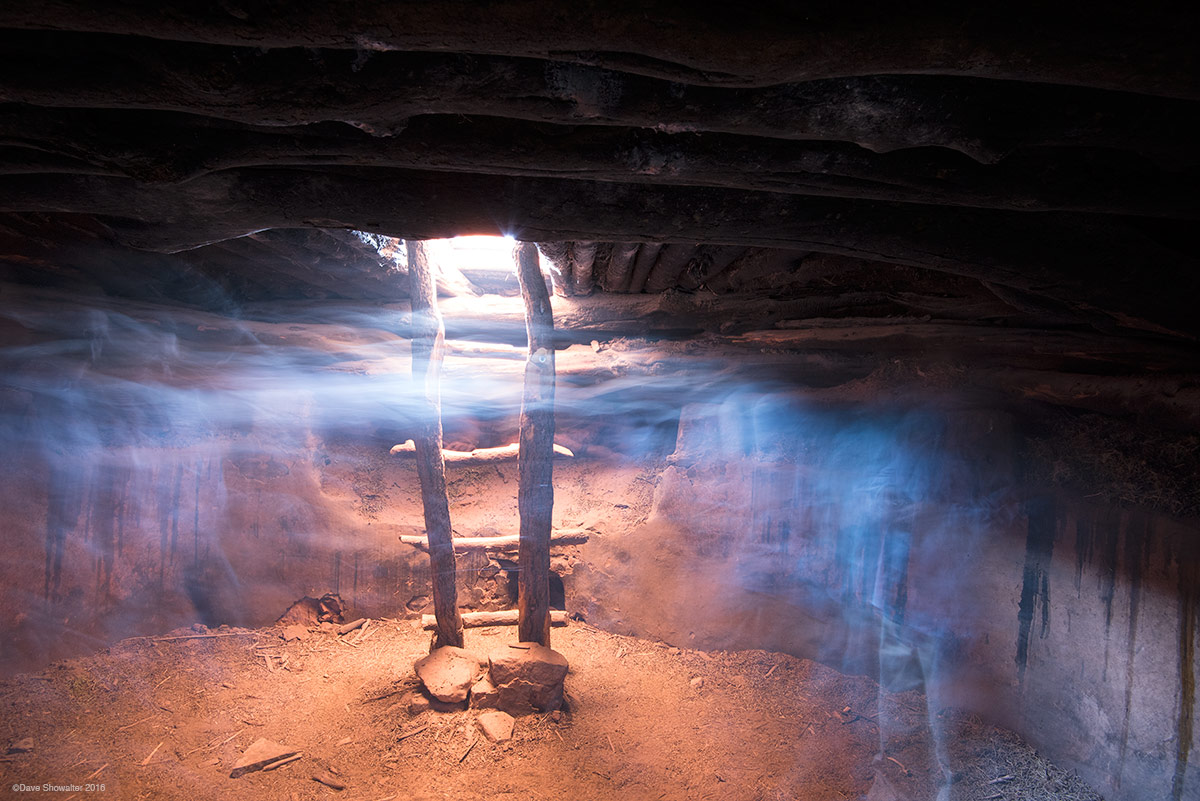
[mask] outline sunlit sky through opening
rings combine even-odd
[[[497,272],[515,272],[513,251],[516,241],[511,237],[505,237],[485,235],[457,237],[445,240],[436,240],[442,247],[438,248],[440,257],[450,257],[459,270],[483,270]]]

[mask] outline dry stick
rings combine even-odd
[[[553,461],[555,370],[552,309],[536,246],[531,243],[522,243],[516,248],[517,273],[525,308],[530,353],[525,366],[523,397],[519,423],[518,492],[519,527],[518,640],[550,646],[550,609],[549,586],[551,523],[553,504]]]
[[[888,756],[887,759],[895,764],[907,775],[909,772],[907,768],[898,760],[894,757]]]
[[[478,738],[473,738],[471,742],[467,748],[459,758],[457,762],[462,763],[469,754],[475,746],[478,741]]]
[[[127,730],[142,723],[147,721],[154,717],[154,713],[140,720],[117,729],[118,732]]]
[[[992,785],[1007,781],[1013,780],[1015,777],[1011,774],[992,779],[985,783],[988,785]]]
[[[397,739],[398,742],[404,740],[422,732],[429,728],[428,724],[427,724],[409,732],[400,734]]]
[[[764,678],[769,678],[775,671],[778,668],[779,664],[777,663],[771,667],[765,675]]]
[[[464,640],[456,593],[456,569],[442,449],[442,435],[439,380],[444,344],[444,327],[437,306],[436,283],[423,242],[408,240],[406,244],[410,278],[412,377],[414,384],[423,390],[425,405],[413,436],[415,455],[430,555],[432,594],[438,627],[435,642],[437,646],[463,646]]]
[[[108,767],[110,763],[106,763],[91,774],[84,779],[85,782],[89,781],[95,777],[106,768]]]
[[[263,771],[272,771],[298,759],[302,758],[305,755],[301,752],[288,757],[283,758],[275,762],[269,763],[262,768]]]
[[[154,755],[164,743],[165,741],[159,743],[141,763],[141,766],[147,766]]]
[[[185,753],[183,756],[186,757],[198,751],[218,747],[227,743],[245,731],[245,729],[241,729],[220,742],[214,741],[207,745],[197,747]]]

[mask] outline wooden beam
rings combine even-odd
[[[444,331],[441,317],[437,307],[436,280],[422,242],[410,240],[406,243],[408,259],[412,313],[412,381],[423,384],[426,406],[417,422],[414,445],[430,556],[432,593],[437,623],[436,647],[449,645],[461,647],[463,643],[462,624],[457,604],[455,579],[456,571],[443,459],[439,377],[444,345]]]
[[[523,399],[520,417],[518,508],[520,521],[519,550],[518,636],[520,641],[550,646],[550,608],[549,585],[551,526],[553,502],[553,459],[555,371],[555,357],[551,303],[540,267],[537,248],[533,243],[522,243],[516,248],[517,272],[526,311],[529,351],[525,369]]]
[[[996,165],[978,165],[950,151],[923,149],[877,154],[847,143],[772,139],[747,135],[677,132],[616,126],[564,126],[488,117],[426,116],[411,120],[405,130],[391,137],[374,137],[348,126],[258,126],[161,111],[43,108],[11,104],[0,109],[0,174],[59,173],[125,176],[149,182],[181,182],[230,168],[352,166],[396,169],[418,169],[643,184],[720,187],[817,196],[1034,211],[1080,211],[1198,219],[1200,208],[1190,172],[1144,160],[1131,170],[1128,153],[1110,150],[1052,148],[1017,151]],[[572,244],[572,265],[581,288],[587,285],[589,259]]]
[[[481,537],[458,537],[453,540],[455,553],[463,553],[473,550],[493,549],[510,550],[519,547],[519,534]],[[550,533],[550,546],[582,545],[589,540],[590,531],[586,529],[560,529]],[[428,550],[428,542],[426,537],[413,535],[400,535],[399,538],[402,543],[414,546],[422,550]]]
[[[572,286],[570,295],[587,295],[592,292],[594,280],[594,266],[597,250],[597,242],[575,241],[570,243],[572,270]]]
[[[490,116],[554,124],[620,126],[763,136],[777,139],[843,141],[877,152],[937,146],[960,152],[981,163],[996,163],[1016,148],[1053,146],[1127,150],[1167,161],[1194,158],[1195,111],[1188,102],[1140,95],[1107,93],[1043,83],[1024,84],[931,75],[878,75],[782,84],[737,91],[691,86],[604,69],[493,56],[393,51],[375,54],[358,70],[343,53],[317,58],[308,49],[262,50],[140,40],[134,48],[126,38],[0,31],[0,92],[6,101],[46,107],[165,110],[268,126],[347,122],[379,137],[401,133],[410,119],[424,115]]]
[[[464,628],[518,625],[518,610],[503,610],[501,611],[473,612],[462,613],[461,618]],[[562,610],[552,610],[550,614],[550,625],[558,627],[567,625],[567,613]],[[422,615],[422,628],[426,630],[432,630],[436,628],[436,617],[432,615]]]
[[[718,13],[699,13],[678,0],[572,4],[570,14],[547,14],[544,3],[518,0],[489,3],[482,9],[457,3],[345,0],[333,10],[321,3],[290,3],[286,13],[270,13],[267,6],[194,3],[187,6],[144,0],[101,5],[90,0],[11,0],[0,5],[0,27],[124,34],[174,41],[233,45],[247,51],[270,48],[341,49],[358,56],[343,59],[360,67],[387,50],[494,54],[610,68],[683,83],[735,87],[768,86],[787,82],[854,75],[923,73],[1080,85],[1122,91],[1200,97],[1195,58],[1196,11],[1178,3],[1174,13],[1155,13],[1133,3],[1089,3],[1085,19],[1074,4],[932,4],[916,7],[888,2],[775,4],[772,11],[744,15],[727,6]]]
[[[451,464],[474,465],[517,460],[519,453],[519,443],[513,443],[508,445],[490,448],[478,448],[471,451],[462,451],[442,449],[444,463]],[[391,455],[410,455],[415,453],[415,445],[412,439],[392,447],[389,451]],[[554,455],[561,457],[573,457],[574,453],[563,445],[553,444]]]
[[[269,228],[293,227],[317,220],[322,227],[367,228],[410,239],[477,233],[511,233],[527,240],[646,238],[662,242],[739,244],[816,251],[950,272],[1039,293],[1063,301],[1151,319],[1166,327],[1194,328],[1196,316],[1190,300],[1200,289],[1194,241],[1185,238],[1183,225],[1148,226],[1137,220],[1051,212],[1032,214],[1008,211],[854,201],[695,187],[674,187],[461,174],[331,168],[321,171],[254,169],[224,171],[176,185],[153,185],[109,177],[48,175],[0,177],[0,211],[99,214],[122,244],[141,249],[180,250]],[[1162,286],[1176,289],[1165,297]],[[227,198],[214,206],[212,197]]]

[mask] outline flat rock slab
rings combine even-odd
[[[281,637],[284,641],[301,640],[305,639],[308,635],[308,630],[304,625],[294,624],[284,627],[281,633]]]
[[[299,749],[291,748],[261,737],[249,746],[235,765],[230,774],[230,778],[237,778],[248,773],[261,770],[269,766],[273,763],[288,759],[299,753]]]
[[[482,713],[477,720],[478,728],[491,743],[499,743],[511,739],[515,724],[515,718],[511,715],[502,711],[496,711]]]
[[[550,711],[561,707],[563,695],[563,682],[569,668],[567,659],[561,654],[537,643],[520,643],[516,646],[509,646],[493,651],[489,657],[490,682],[495,687],[498,698],[497,708],[512,714],[525,714],[535,711]]]
[[[435,650],[427,656],[417,661],[414,666],[417,675],[431,695],[437,700],[449,703],[461,703],[467,699],[470,689],[482,675],[484,671],[483,662],[479,656],[461,648],[450,646],[445,646]]]

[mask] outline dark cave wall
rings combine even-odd
[[[891,690],[925,685],[932,715],[945,706],[965,707],[1020,732],[1040,750],[1079,773],[1111,799],[1191,798],[1200,790],[1195,753],[1197,560],[1197,526],[1160,515],[1097,505],[1085,498],[1023,484],[1018,436],[1011,416],[984,410],[852,413],[819,409],[787,399],[767,397],[685,408],[677,449],[660,475],[650,516],[626,538],[590,544],[567,586],[568,604],[597,624],[696,648],[769,648],[817,659],[849,672],[871,675]]]

